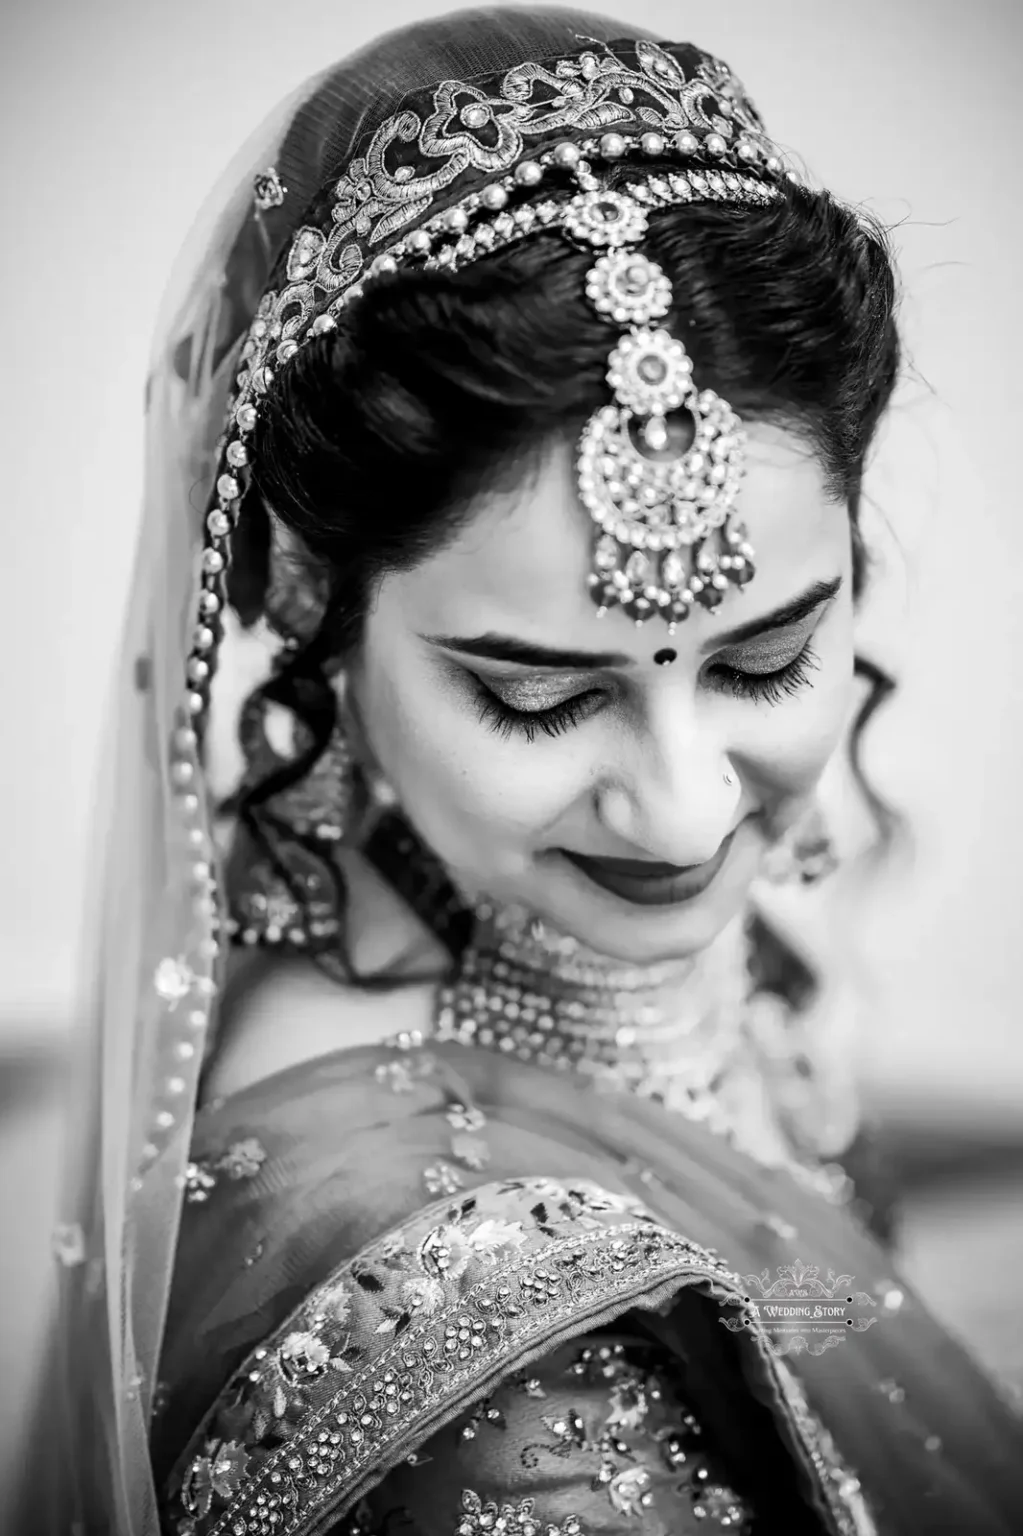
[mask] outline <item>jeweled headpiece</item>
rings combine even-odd
[[[571,237],[604,251],[587,274],[586,292],[596,311],[627,330],[609,355],[607,376],[614,402],[595,413],[582,433],[578,456],[579,493],[596,527],[591,591],[602,612],[617,604],[639,624],[656,615],[673,625],[686,618],[694,601],[713,609],[730,583],[745,584],[753,575],[752,550],[733,510],[742,472],[743,433],[737,415],[713,391],[697,389],[687,349],[665,328],[650,325],[668,315],[672,301],[671,283],[659,266],[635,248],[647,230],[646,210],[636,197],[603,188],[587,167],[576,172],[585,189],[567,205],[562,224]],[[682,452],[671,452],[667,416],[687,411],[692,427]],[[668,175],[669,191],[689,185],[682,177]]]

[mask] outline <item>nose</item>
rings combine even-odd
[[[598,816],[607,831],[648,858],[682,867],[701,864],[712,858],[737,822],[742,790],[738,772],[730,767],[725,742],[692,700],[687,708],[675,698],[663,703],[636,736],[624,768],[604,781],[597,791]]]

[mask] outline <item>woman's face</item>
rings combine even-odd
[[[604,954],[638,962],[692,954],[709,944],[741,908],[768,846],[798,817],[841,736],[850,701],[853,662],[850,534],[847,510],[827,497],[823,470],[797,438],[777,428],[753,425],[740,507],[755,551],[757,575],[743,592],[731,589],[715,614],[697,608],[672,636],[659,618],[640,628],[615,609],[600,619],[587,590],[591,527],[575,493],[573,446],[559,444],[515,490],[481,498],[478,512],[453,543],[410,572],[388,575],[377,589],[349,686],[369,749],[414,826],[464,890],[521,905]]]

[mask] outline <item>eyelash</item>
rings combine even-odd
[[[480,682],[477,703],[481,722],[506,739],[518,734],[532,742],[540,732],[551,737],[562,735],[581,722],[588,715],[587,703],[600,695],[595,689],[574,696],[547,710],[526,712],[513,709]],[[715,669],[721,688],[736,697],[775,704],[813,684],[809,675],[820,667],[819,659],[809,643],[799,654],[777,671],[763,674],[749,673],[722,665]]]

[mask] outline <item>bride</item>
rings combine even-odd
[[[867,564],[858,518],[863,465],[898,372],[893,267],[880,231],[788,167],[726,64],[595,15],[547,9],[465,12],[390,36],[309,82],[249,147],[198,236],[150,377],[148,488],[118,710],[96,1011],[101,1039],[97,1124],[64,1240],[75,1512],[64,1531],[190,1536],[756,1533],[1008,1536],[1023,1527],[1020,1423],[999,1390],[894,1274],[870,1145],[826,1044],[837,1004],[830,976],[766,878],[808,881],[829,859],[814,796],[866,680],[852,741],[888,683],[853,653],[853,616]]]

